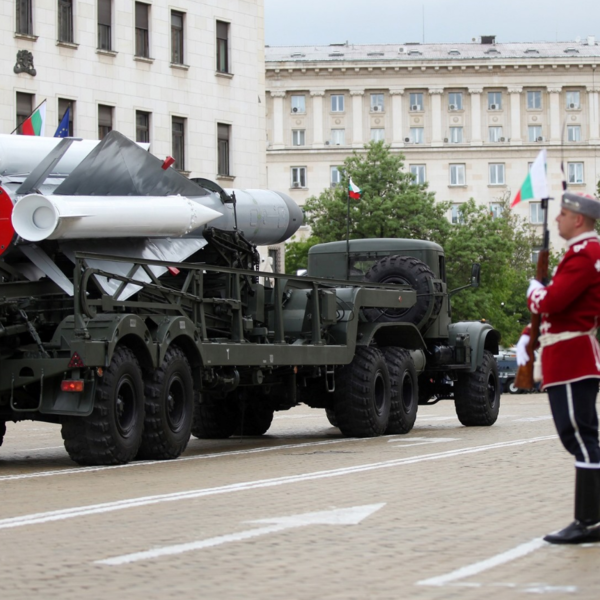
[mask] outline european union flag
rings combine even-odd
[[[70,108],[70,106],[68,106],[53,137],[58,137],[62,138],[70,136],[69,135]]]

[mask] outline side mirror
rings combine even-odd
[[[471,287],[474,288],[478,288],[480,285],[480,264],[478,263],[473,263],[471,273]]]

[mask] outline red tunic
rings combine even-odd
[[[545,288],[536,290],[529,296],[528,303],[530,311],[535,314],[541,314],[540,335],[568,332],[587,332],[597,327],[600,315],[600,240],[595,232],[587,232],[568,241],[568,249],[558,266],[556,272],[549,285]],[[542,351],[542,388],[589,378],[600,378],[600,347],[595,336],[584,335],[560,341],[544,347]]]

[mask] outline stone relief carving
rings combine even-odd
[[[15,65],[13,71],[17,74],[24,72],[32,76],[36,76],[36,70],[33,64],[33,55],[30,51],[26,50],[19,50],[17,53],[17,61]]]

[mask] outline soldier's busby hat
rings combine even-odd
[[[580,214],[584,215],[593,219],[600,219],[600,201],[592,195],[584,194],[579,194],[567,191],[563,193],[561,206],[564,208]]]

